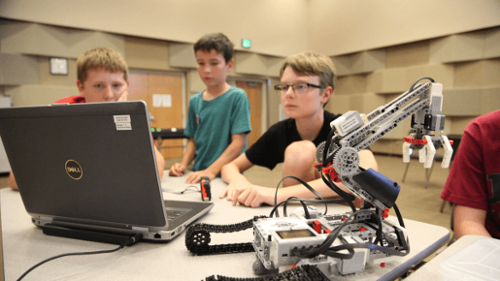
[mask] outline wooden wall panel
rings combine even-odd
[[[430,46],[431,62],[444,63],[467,61],[482,59],[484,46],[485,33],[481,31],[482,32],[473,32],[448,36],[432,40]]]
[[[15,85],[38,84],[38,67],[37,58],[35,57],[17,54],[0,53],[0,85]]]
[[[169,63],[169,46],[168,42],[164,41],[143,38],[126,36],[125,39],[125,56],[129,68],[159,70],[171,70]]]
[[[194,50],[193,48],[194,44],[176,43],[172,42],[168,44],[170,49],[169,56],[169,62],[170,66],[174,67],[189,68],[196,68],[197,66]]]
[[[74,95],[78,95],[78,90],[76,86],[65,86],[43,85],[21,85],[23,86],[9,87],[5,87],[5,94],[12,96],[13,106],[27,106],[46,105],[51,104],[56,101],[63,98]]]
[[[414,66],[419,65],[425,65],[429,63],[429,41],[426,40],[413,43],[395,46],[386,48],[386,68],[397,68]]]
[[[359,75],[354,75],[342,76],[338,77],[335,85],[334,94],[339,95],[353,94],[366,93],[367,91],[367,75],[361,74]]]
[[[500,86],[500,58],[492,58],[494,59],[480,60],[475,61],[460,63],[455,64],[455,70],[454,77],[455,75],[454,86],[456,88],[474,88],[489,87]]]

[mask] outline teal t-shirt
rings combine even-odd
[[[232,134],[247,133],[251,131],[250,118],[250,108],[248,98],[244,90],[233,86],[229,90],[220,96],[210,101],[203,100],[202,95],[203,91],[196,94],[190,99],[187,125],[184,133],[188,137],[195,139],[196,149],[196,156],[195,163],[193,167],[194,171],[204,170],[220,157],[230,143]],[[246,142],[244,148],[242,152],[246,151]]]

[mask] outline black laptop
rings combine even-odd
[[[44,106],[4,108],[0,109],[0,134],[19,188],[23,202],[35,225],[42,228],[48,234],[107,242],[108,237],[136,234],[140,233],[144,239],[154,241],[168,241],[181,233],[188,225],[207,213],[213,206],[213,202],[164,201],[162,194],[162,187],[158,173],[147,107],[143,101],[77,104],[61,104]]]

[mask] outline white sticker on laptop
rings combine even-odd
[[[114,117],[114,122],[117,123],[126,122],[130,123],[131,121],[130,115],[116,115],[112,116]]]
[[[116,130],[132,130],[131,124],[131,120],[130,115],[114,115],[114,121],[116,126]]]
[[[117,123],[115,124],[116,126],[116,130],[132,130],[131,123]]]

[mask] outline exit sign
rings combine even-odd
[[[251,41],[248,39],[242,39],[242,47],[245,48],[250,48],[251,46]]]

